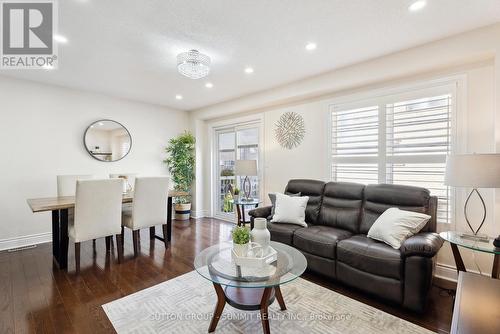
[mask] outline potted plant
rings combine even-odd
[[[234,201],[238,201],[239,199],[240,192],[239,188],[235,187],[233,191],[233,197]]]
[[[174,183],[174,190],[189,193],[195,178],[195,137],[189,132],[185,131],[184,133],[171,139],[165,151],[170,155],[163,161],[166,163],[172,179]],[[174,197],[175,205],[175,220],[187,220],[190,218],[191,208],[191,196]]]
[[[250,240],[250,232],[247,228],[243,227],[235,227],[232,232],[233,245],[233,249],[236,255],[240,257],[244,257],[248,253]]]

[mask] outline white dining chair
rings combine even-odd
[[[155,231],[154,230],[156,225],[162,225],[164,238],[165,247],[168,247],[167,230],[167,204],[170,179],[167,177],[138,177],[135,179],[134,196],[131,210],[124,210],[122,214],[122,225],[132,229],[134,252],[134,256],[137,256],[139,252],[139,235],[140,229],[146,228],[150,227],[150,239],[154,240]]]
[[[110,251],[112,236],[115,235],[118,253],[118,259],[121,263],[123,256],[122,249],[121,224],[122,200],[122,182],[118,179],[96,179],[94,180],[78,180],[76,186],[76,191],[74,221],[70,224],[69,231],[69,236],[75,243],[75,259],[77,271],[80,267],[80,243],[89,240],[106,237],[106,250]]]
[[[83,180],[94,179],[94,175],[85,174],[81,175],[57,175],[57,197],[75,196],[76,192],[76,186],[77,180]],[[74,208],[68,208],[68,221],[71,222],[74,220]],[[93,244],[95,247],[95,240],[93,240]]]
[[[71,196],[75,196],[76,190],[76,180],[86,180],[95,178],[93,175],[57,175],[57,196],[60,197]]]

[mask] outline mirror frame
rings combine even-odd
[[[85,149],[90,156],[96,160],[102,162],[108,163],[117,162],[123,159],[127,156],[128,156],[132,149],[133,141],[132,136],[128,129],[121,123],[111,119],[100,119],[91,123],[86,129],[83,136],[83,142]],[[112,122],[116,123],[125,129],[130,139],[130,146],[128,152],[122,157],[120,159],[109,161],[99,159],[92,154],[88,148],[86,144],[86,140],[85,140],[87,133],[92,126],[100,122],[104,122],[106,121]]]

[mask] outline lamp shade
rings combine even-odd
[[[483,188],[500,188],[500,154],[468,154],[464,155],[451,155],[447,157],[446,163],[445,184],[451,186],[460,187]]]
[[[235,174],[239,176],[257,176],[257,161],[255,160],[236,160],[235,165]]]

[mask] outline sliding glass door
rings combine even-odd
[[[227,127],[216,129],[215,134],[215,141],[216,145],[214,162],[215,178],[215,186],[217,194],[215,200],[215,215],[220,218],[234,220],[234,208],[231,202],[232,197],[228,187],[231,185],[241,190],[244,178],[244,176],[235,176],[235,160],[256,160],[259,167],[259,155],[260,123],[250,123],[236,126]],[[259,198],[259,180],[258,176],[249,176],[251,187],[251,198]]]

